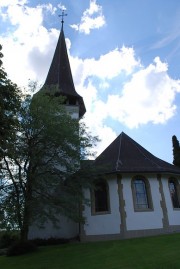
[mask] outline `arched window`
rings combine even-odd
[[[109,207],[110,209],[109,202],[109,191],[107,183],[104,181],[98,181],[100,182],[96,183],[94,190],[92,192],[92,213],[95,214],[102,214],[109,213]]]
[[[173,208],[180,208],[180,204],[179,189],[179,185],[177,180],[175,179],[170,179],[169,182],[169,188],[172,202]]]
[[[132,179],[132,191],[133,195],[134,209],[137,211],[147,210],[152,209],[152,202],[150,188],[149,182],[144,178],[140,177],[134,177],[136,178]]]

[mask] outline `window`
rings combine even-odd
[[[133,195],[134,207],[136,211],[142,211],[152,209],[152,202],[149,183],[145,178],[141,178],[137,177],[132,180],[132,191]]]
[[[92,192],[92,214],[102,214],[109,213],[109,192],[107,183],[104,181],[100,181],[95,185],[95,189]]]
[[[170,179],[169,182],[169,188],[172,202],[173,206],[173,208],[180,208],[179,193],[179,188],[178,184],[179,185],[177,180],[175,179]]]

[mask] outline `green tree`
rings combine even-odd
[[[180,147],[179,142],[176,136],[175,135],[172,137],[173,151],[173,164],[180,167]]]
[[[1,51],[2,50],[2,46],[0,44],[0,157],[1,159],[2,152],[6,149],[6,145],[8,144],[10,140],[12,140],[16,131],[17,123],[17,116],[16,116],[19,109],[20,103],[20,95],[19,90],[16,84],[12,83],[12,82],[9,78],[8,80],[7,74],[4,70],[2,66],[2,61],[3,55]]]
[[[8,223],[13,227],[18,227],[21,232],[21,239],[26,241],[29,227],[32,223],[37,222],[41,225],[49,218],[55,225],[57,220],[56,216],[60,213],[76,221],[83,221],[79,213],[79,205],[82,201],[87,202],[84,197],[82,189],[90,184],[90,176],[86,169],[81,171],[81,177],[77,172],[80,168],[80,161],[86,159],[88,155],[93,155],[92,148],[97,141],[97,137],[93,137],[88,132],[85,125],[72,118],[67,112],[63,103],[62,97],[55,97],[41,92],[36,96],[32,100],[31,96],[26,96],[22,101],[18,116],[19,123],[15,141],[7,145],[1,164],[2,183],[1,194],[3,198],[0,203],[3,209],[3,214]]]

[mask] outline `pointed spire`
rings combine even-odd
[[[86,110],[83,99],[76,91],[74,85],[73,79],[70,66],[67,50],[64,33],[63,28],[64,20],[64,16],[68,15],[63,13],[62,11],[62,15],[59,16],[63,17],[61,21],[62,25],[60,34],[56,48],[51,65],[45,82],[44,86],[50,86],[55,85],[57,86],[57,90],[56,94],[62,95],[67,97],[68,103],[73,105],[78,104],[80,109],[79,116],[81,117],[85,114]]]

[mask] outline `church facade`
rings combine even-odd
[[[75,223],[63,216],[59,216],[60,222],[59,228],[55,228],[50,222],[46,223],[44,229],[39,229],[36,225],[32,225],[29,230],[29,239],[38,238],[48,238],[52,237],[61,238],[71,238],[79,236],[82,241],[102,240],[127,238],[152,235],[173,232],[180,232],[180,168],[170,164],[154,156],[131,138],[122,132],[97,158],[96,160],[91,162],[93,167],[98,170],[99,178],[94,189],[85,189],[84,192],[86,198],[90,200],[90,205],[82,205],[82,214],[86,220],[84,224]],[[66,106],[72,117],[79,119],[83,116],[86,110],[83,99],[76,91],[74,85],[70,67],[62,24],[60,35],[51,65],[44,86],[58,85],[56,94],[66,96],[67,101]]]
[[[82,240],[92,240],[126,238],[153,235],[172,232],[180,232],[180,169],[154,156],[128,136],[122,132],[102,153],[94,162],[94,166],[100,167],[102,178],[97,184],[97,188],[93,191],[85,190],[86,196],[91,202],[91,207],[85,206],[83,212],[86,219],[86,223],[83,227],[81,233]]]

